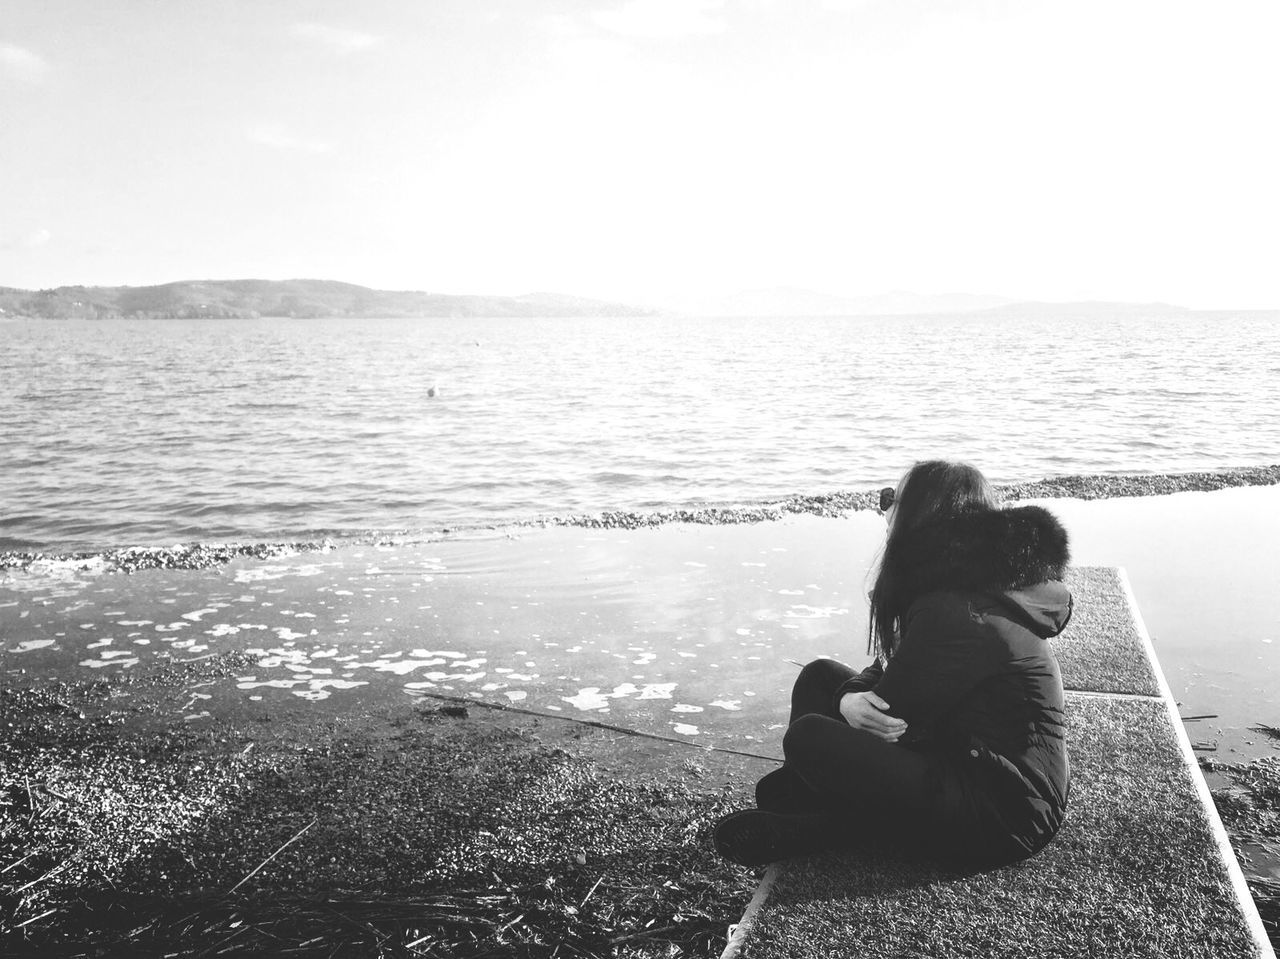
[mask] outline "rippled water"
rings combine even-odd
[[[970,458],[998,481],[1095,472],[1171,471],[1276,462],[1280,444],[1280,314],[1192,314],[1117,318],[1064,316],[1030,319],[983,316],[790,319],[547,319],[8,322],[0,330],[0,549],[79,549],[195,540],[297,539],[405,529],[424,530],[557,514],[765,500],[867,486],[893,478],[914,459],[935,454]]]

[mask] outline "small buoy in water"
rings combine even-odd
[[[437,385],[433,383],[426,391],[426,395],[429,397],[435,397],[437,394]]]

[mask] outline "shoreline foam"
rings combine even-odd
[[[84,551],[0,551],[0,571],[25,570],[41,564],[71,564],[76,568],[96,567],[98,572],[132,572],[145,569],[209,569],[242,557],[265,559],[294,553],[323,552],[346,545],[409,545],[465,535],[550,527],[576,527],[594,529],[640,529],[677,523],[719,525],[769,522],[800,514],[834,517],[875,508],[878,488],[870,490],[850,490],[811,495],[797,494],[782,500],[734,505],[704,506],[647,511],[616,510],[597,513],[532,518],[505,523],[483,523],[419,531],[399,530],[296,542],[194,543],[160,547],[133,546]],[[1280,484],[1280,464],[1175,473],[1077,474],[995,486],[1007,501],[1065,498],[1087,500],[1169,495],[1173,493]]]

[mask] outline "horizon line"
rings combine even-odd
[[[383,293],[421,294],[431,296],[517,299],[530,296],[559,296],[627,306],[659,307],[670,312],[684,313],[665,304],[702,300],[713,301],[753,295],[816,296],[838,301],[876,300],[891,297],[913,297],[925,300],[965,297],[1001,300],[1005,302],[970,309],[938,311],[943,313],[974,312],[1028,305],[1063,306],[1106,305],[1157,308],[1191,312],[1280,312],[1280,306],[1189,306],[1164,300],[1114,299],[1099,297],[1063,299],[1019,298],[1003,294],[956,291],[941,293],[921,293],[911,290],[895,289],[872,293],[846,294],[789,285],[743,289],[727,292],[709,292],[665,295],[615,296],[588,295],[544,289],[529,290],[519,293],[467,292],[447,292],[420,288],[371,286],[353,281],[313,276],[297,276],[278,279],[258,276],[216,277],[174,279],[153,283],[72,283],[30,288],[0,284],[0,291],[40,294],[71,289],[144,289],[185,284],[258,282],[269,283],[313,282],[338,284]]]

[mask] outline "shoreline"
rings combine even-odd
[[[400,530],[343,537],[295,541],[210,543],[198,542],[161,547],[131,546],[79,551],[0,551],[0,571],[25,571],[38,564],[73,564],[99,572],[132,572],[148,569],[199,570],[219,567],[239,558],[265,559],[294,554],[329,551],[342,546],[414,545],[467,535],[555,527],[632,530],[673,524],[730,525],[776,521],[790,515],[836,517],[876,508],[877,489],[812,494],[797,494],[785,499],[752,504],[704,506],[647,511],[614,510],[591,514],[541,517],[504,523],[482,523],[415,532]],[[996,484],[997,491],[1009,502],[1031,499],[1064,499],[1087,500],[1161,496],[1177,493],[1280,484],[1280,464],[1173,473],[1077,474],[1016,483]]]

